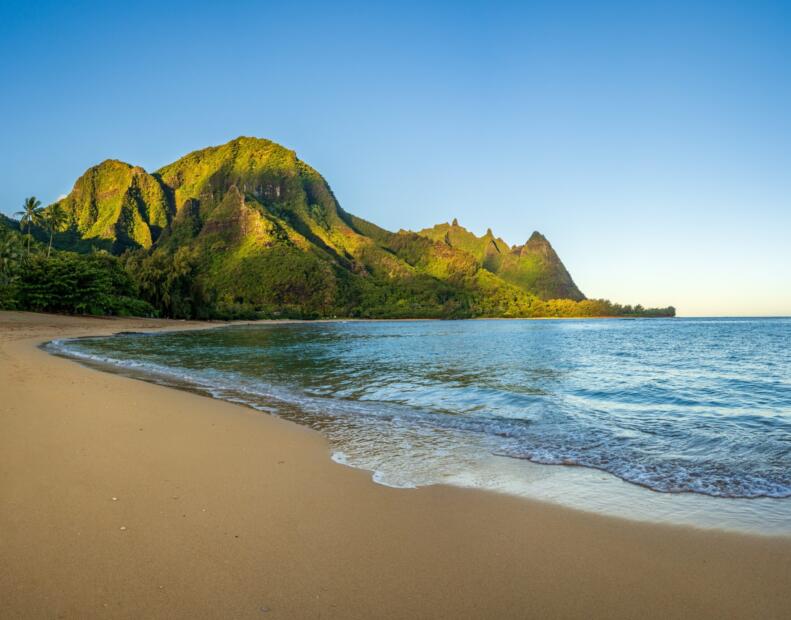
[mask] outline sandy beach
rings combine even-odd
[[[326,441],[314,431],[247,408],[90,369],[39,350],[38,343],[57,337],[108,334],[125,330],[197,328],[210,325],[160,320],[88,318],[0,312],[0,616],[7,618],[791,618],[791,538],[763,537],[626,521],[491,493],[438,486],[403,491],[373,484],[369,474],[331,462]]]

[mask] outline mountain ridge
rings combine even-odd
[[[171,316],[261,315],[280,316],[464,317],[481,316],[582,316],[618,313],[616,304],[584,298],[545,236],[535,232],[524,245],[512,247],[489,231],[479,238],[454,222],[415,232],[403,230],[391,232],[342,209],[327,181],[293,151],[270,140],[241,136],[224,144],[195,150],[151,173],[129,163],[109,159],[85,170],[68,196],[55,203],[68,214],[67,221],[55,236],[55,246],[67,249],[101,248],[120,256],[127,270],[134,276],[144,299]]]
[[[495,236],[490,227],[480,238],[459,224],[456,218],[450,223],[438,224],[431,228],[420,230],[419,234],[435,240],[441,240],[452,247],[456,247],[468,252],[481,262],[483,267],[510,283],[537,295],[543,299],[572,299],[576,301],[584,300],[585,296],[577,287],[561,260],[544,235],[535,230],[525,244],[511,247],[501,238]]]

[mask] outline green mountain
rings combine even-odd
[[[419,234],[470,253],[479,261],[484,268],[512,284],[543,299],[572,299],[578,301],[586,298],[575,284],[559,257],[545,237],[536,231],[524,245],[511,247],[500,238],[496,238],[489,228],[483,237],[478,237],[463,227],[454,219],[451,224],[439,224],[429,229],[422,230]]]
[[[78,233],[81,239],[112,250],[116,253],[135,247],[150,247],[170,221],[172,214],[172,205],[161,183],[142,168],[115,160],[108,160],[90,168],[78,179],[69,195],[58,203],[67,214],[70,229]]]
[[[154,173],[173,200],[174,221],[156,245],[154,254],[189,251],[211,304],[225,309],[250,308],[274,313],[415,316],[440,316],[469,311],[484,298],[481,287],[511,288],[489,277],[469,255],[406,231],[392,233],[342,211],[325,179],[297,157],[294,152],[267,140],[242,137],[224,145],[196,151]]]
[[[417,233],[406,231],[390,232],[344,211],[321,175],[287,149],[269,140],[241,137],[226,144],[195,151],[153,173],[119,161],[109,160],[87,170],[69,195],[58,203],[68,213],[68,223],[55,235],[55,248],[68,249],[104,248],[119,256],[143,298],[165,316],[192,317],[282,316],[439,317],[508,316],[578,316],[620,314],[619,307],[601,300],[586,300],[545,238],[536,232],[525,245],[512,248],[489,232],[480,239],[454,222]]]

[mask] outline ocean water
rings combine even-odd
[[[772,533],[791,533],[791,318],[789,319],[554,320],[367,322],[332,322],[239,326],[203,331],[124,335],[57,341],[45,345],[48,350],[109,370],[242,403],[317,429],[328,437],[336,461],[371,471],[377,483],[406,488],[438,483],[455,484],[541,498],[603,513]]]

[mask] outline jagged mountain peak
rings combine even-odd
[[[440,240],[447,245],[470,253],[488,270],[509,282],[544,299],[565,298],[580,300],[585,298],[576,286],[546,237],[535,230],[523,246],[509,247],[507,243],[500,238],[496,238],[491,228],[487,228],[486,232],[481,238],[462,227],[455,218],[452,224],[439,224],[429,229],[422,230],[419,234],[435,240]]]
[[[519,246],[519,245],[513,247],[511,251],[517,254],[541,253],[547,256],[554,254],[554,250],[546,237],[538,231],[534,231],[524,245]]]

